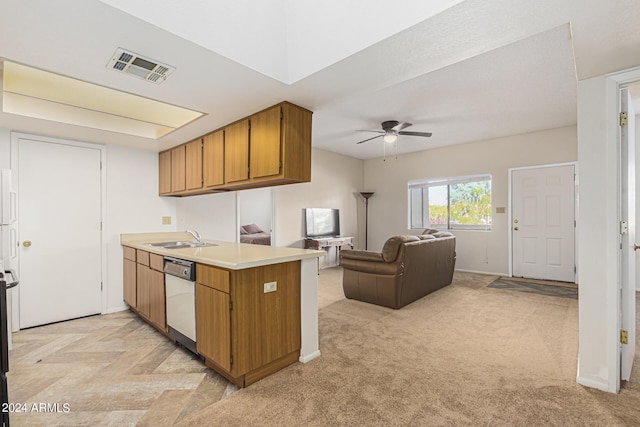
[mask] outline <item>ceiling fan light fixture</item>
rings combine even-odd
[[[386,131],[386,132],[383,138],[385,142],[389,143],[393,143],[396,142],[397,138],[397,134],[395,132],[391,131]]]

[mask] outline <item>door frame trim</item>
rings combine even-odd
[[[513,172],[523,170],[539,169],[552,167],[573,166],[575,175],[574,186],[574,219],[575,223],[574,232],[574,263],[575,267],[574,279],[574,283],[578,283],[578,244],[577,240],[579,223],[578,219],[578,184],[579,180],[578,161],[568,162],[512,168],[508,169],[508,230],[508,272],[510,277],[513,277],[513,230],[511,226],[513,220],[512,215],[513,206],[512,193],[512,189]]]
[[[17,132],[11,132],[10,159],[10,167],[13,177],[18,177],[18,145],[20,139],[31,140],[41,142],[65,145],[99,150],[101,163],[100,178],[101,181],[100,186],[101,220],[102,226],[100,232],[100,247],[101,269],[100,276],[102,285],[101,292],[101,313],[105,314],[107,310],[108,293],[106,284],[107,262],[106,258],[107,250],[107,239],[105,239],[105,231],[107,227],[106,220],[107,217],[106,212],[107,205],[106,200],[106,174],[107,166],[106,145],[44,136],[40,135]],[[19,298],[13,298],[12,305],[12,324],[20,328],[19,319]],[[20,231],[20,224],[16,222],[16,227],[19,237]],[[14,266],[20,276],[19,265]],[[21,196],[17,194],[18,199]]]

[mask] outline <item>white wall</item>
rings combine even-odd
[[[257,224],[261,229],[267,233],[271,231],[272,221],[272,212],[273,208],[272,203],[272,187],[262,188],[237,191],[239,210],[240,225],[253,224]]]
[[[346,236],[354,236],[356,245],[365,246],[359,236],[364,236],[364,203],[359,193],[363,187],[363,161],[323,150],[313,149],[312,156],[312,177],[311,182],[274,187],[275,197],[275,218],[276,246],[304,247],[304,232],[303,209],[309,207],[317,207],[336,208],[340,210],[341,235]],[[327,257],[321,259],[321,266],[336,264],[334,248]]]
[[[307,207],[328,207],[340,209],[341,230],[343,235],[359,236],[359,220],[364,221],[363,203],[359,195],[363,184],[363,161],[323,150],[312,149],[312,182],[272,187],[275,209],[273,244],[277,246],[303,247],[304,232],[303,227],[303,209]],[[199,231],[203,238],[236,242],[239,216],[236,207],[236,192],[187,197],[177,199],[177,230],[193,228]],[[332,265],[336,263],[333,248],[327,258],[321,261],[321,265]],[[241,191],[240,198],[252,193],[248,191]]]
[[[107,311],[112,312],[126,308],[123,299],[122,249],[120,245],[120,234],[165,231],[175,231],[176,208],[174,199],[158,196],[158,152],[127,148],[119,146],[109,145],[107,149],[106,174],[107,178],[106,212],[107,217],[104,222],[104,236],[107,247]],[[172,225],[162,225],[162,216],[172,216]]]
[[[211,194],[178,198],[176,202],[177,206],[177,230],[195,229],[199,232],[202,238],[232,242],[236,242],[238,234],[236,199],[236,192],[226,192]]]
[[[579,351],[577,380],[580,384],[615,393],[619,379],[618,330],[618,234],[618,129],[616,117],[619,105],[616,97],[617,85],[613,80],[601,76],[578,82],[578,156],[580,168],[579,215],[579,257],[578,272],[580,279],[579,318]]]
[[[508,274],[508,214],[495,214],[495,207],[508,207],[508,168],[568,162],[577,160],[577,139],[575,126],[545,131],[434,149],[400,156],[396,158],[366,160],[364,169],[366,190],[376,192],[369,202],[369,249],[380,250],[389,236],[407,234],[420,234],[423,230],[409,230],[408,225],[408,181],[418,179],[447,177],[490,173],[492,177],[492,197],[493,225],[491,231],[454,230],[457,240],[457,255],[456,268],[460,270],[473,271],[504,275]]]
[[[132,232],[174,231],[175,225],[166,226],[161,224],[161,217],[165,215],[175,217],[175,201],[167,198],[159,198],[158,193],[158,160],[157,153],[144,150],[126,148],[118,146],[108,146],[106,150],[106,160],[102,162],[106,168],[106,218],[103,218],[103,229],[104,247],[106,251],[104,276],[106,280],[104,294],[107,313],[125,309],[122,292],[122,251],[119,241],[120,233]],[[10,130],[0,129],[0,168],[10,168]],[[72,205],[67,209],[75,209]]]
[[[10,130],[0,128],[0,169],[10,169],[10,158],[11,160],[10,151]]]

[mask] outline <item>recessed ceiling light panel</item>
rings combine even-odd
[[[175,68],[168,65],[159,63],[159,62],[125,50],[121,48],[118,48],[106,66],[106,67],[119,72],[127,73],[133,76],[158,84],[162,83],[175,69]]]

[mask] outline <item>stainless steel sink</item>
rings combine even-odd
[[[178,241],[174,241],[170,242],[148,243],[147,245],[155,247],[160,247],[164,249],[174,249],[193,248],[206,247],[215,246],[219,246],[216,244],[204,242],[198,242]]]

